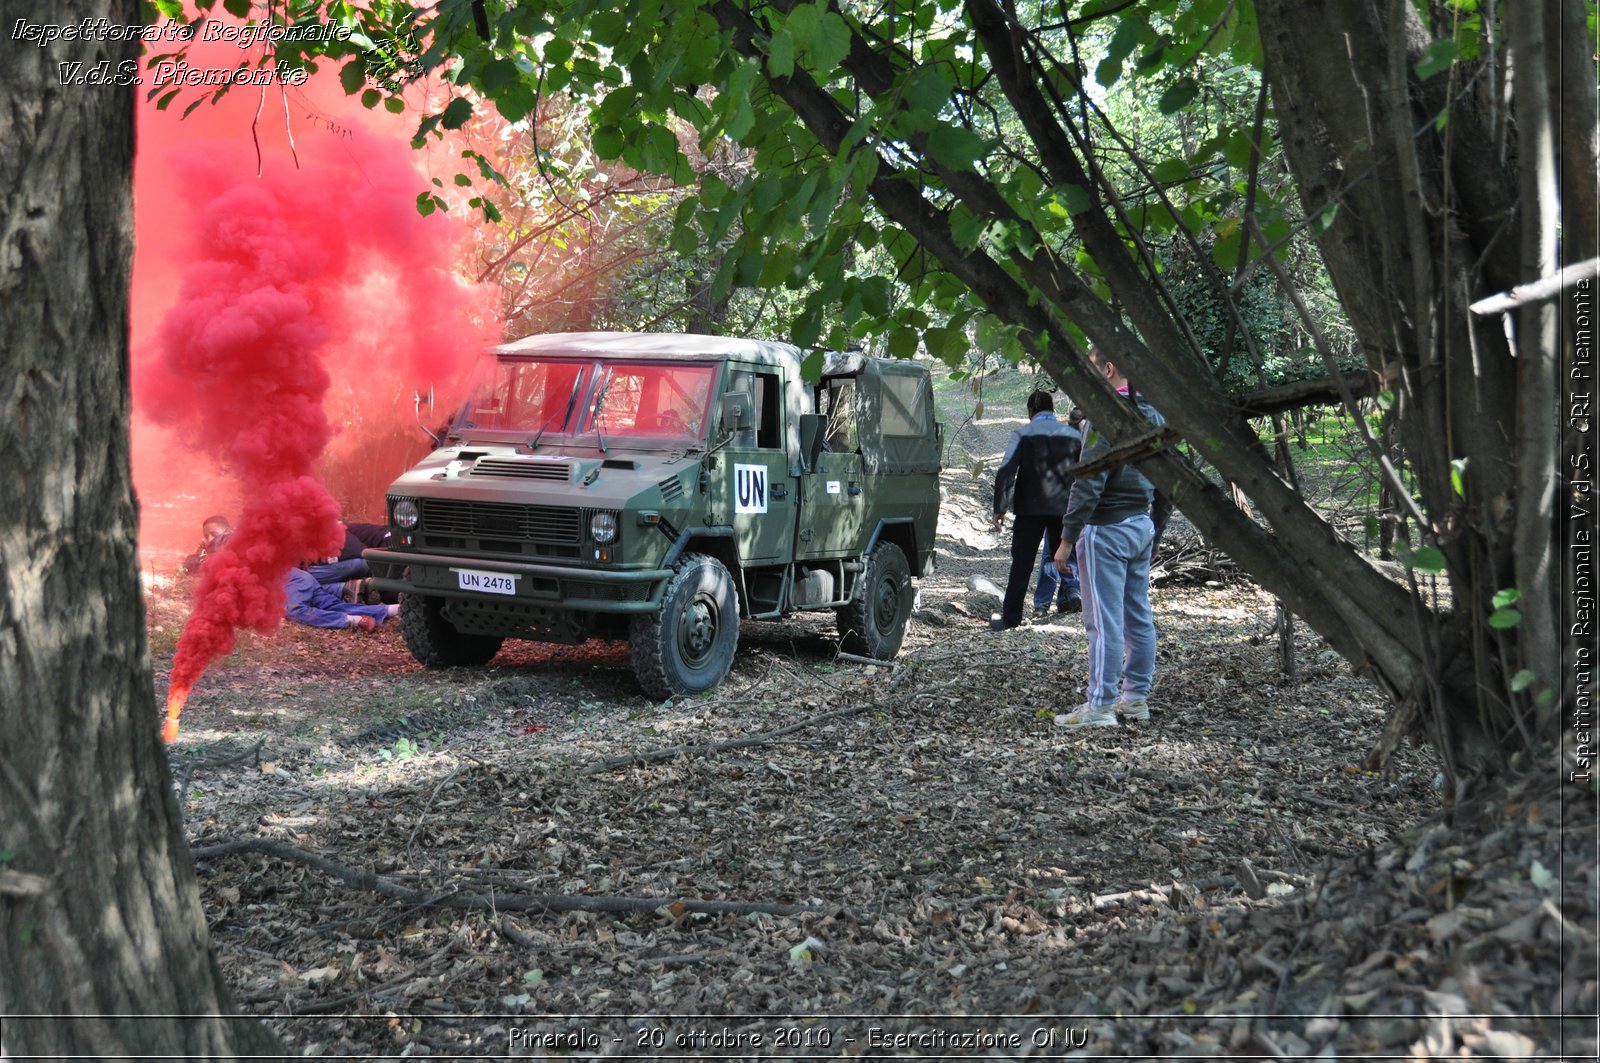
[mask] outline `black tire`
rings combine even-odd
[[[847,652],[880,660],[889,660],[896,656],[903,640],[914,601],[909,565],[903,551],[894,542],[882,541],[866,558],[864,570],[849,604],[836,610],[836,620],[843,647]]]
[[[444,599],[414,594],[401,594],[399,620],[403,639],[415,659],[428,668],[473,667],[486,664],[497,654],[503,643],[502,637],[463,633],[457,630],[443,614]]]
[[[683,556],[667,586],[659,613],[634,616],[630,634],[630,659],[640,685],[649,696],[662,699],[679,694],[693,694],[712,689],[720,683],[731,667],[738,641],[739,620],[737,596],[729,571],[715,557],[691,553]]]

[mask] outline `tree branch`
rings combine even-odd
[[[1344,392],[1340,387],[1341,378],[1352,398],[1366,398],[1372,393],[1373,381],[1369,373],[1354,378],[1329,376],[1296,381],[1250,392],[1237,398],[1237,407],[1248,417],[1268,416],[1305,406],[1318,404],[1335,405],[1344,402]]]
[[[1080,479],[1094,474],[1104,469],[1146,458],[1182,440],[1181,434],[1168,426],[1162,425],[1148,430],[1088,460],[1068,466],[1064,471],[1070,476]]]

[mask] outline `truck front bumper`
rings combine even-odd
[[[624,614],[650,613],[657,610],[668,579],[674,574],[668,569],[605,570],[492,559],[451,557],[387,549],[367,549],[363,554],[373,572],[372,585],[380,591],[405,593],[531,609]],[[465,587],[463,573],[505,576],[512,578],[512,590],[499,593]]]

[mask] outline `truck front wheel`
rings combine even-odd
[[[399,620],[403,639],[414,658],[426,667],[435,669],[459,666],[481,666],[491,660],[500,649],[503,641],[500,637],[463,633],[457,630],[444,615],[444,599],[414,594],[402,594],[400,604]]]
[[[678,694],[693,694],[712,689],[722,681],[731,666],[737,644],[739,623],[737,598],[730,574],[720,561],[706,554],[686,554],[680,561],[665,591],[659,613],[634,616],[631,627],[630,658],[640,684],[651,697],[665,698]]]
[[[897,654],[904,637],[914,598],[910,583],[910,569],[903,551],[893,542],[881,541],[866,559],[864,570],[849,604],[836,610],[837,625],[845,651],[879,660],[890,660]]]

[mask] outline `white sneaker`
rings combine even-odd
[[[1117,713],[1123,721],[1134,722],[1148,722],[1151,718],[1151,714],[1147,699],[1142,697],[1132,698],[1124,697],[1116,706]]]
[[[1087,726],[1106,727],[1118,727],[1117,715],[1115,706],[1095,707],[1087,703],[1070,712],[1058,714],[1054,717],[1054,723],[1058,728],[1073,729]]]

